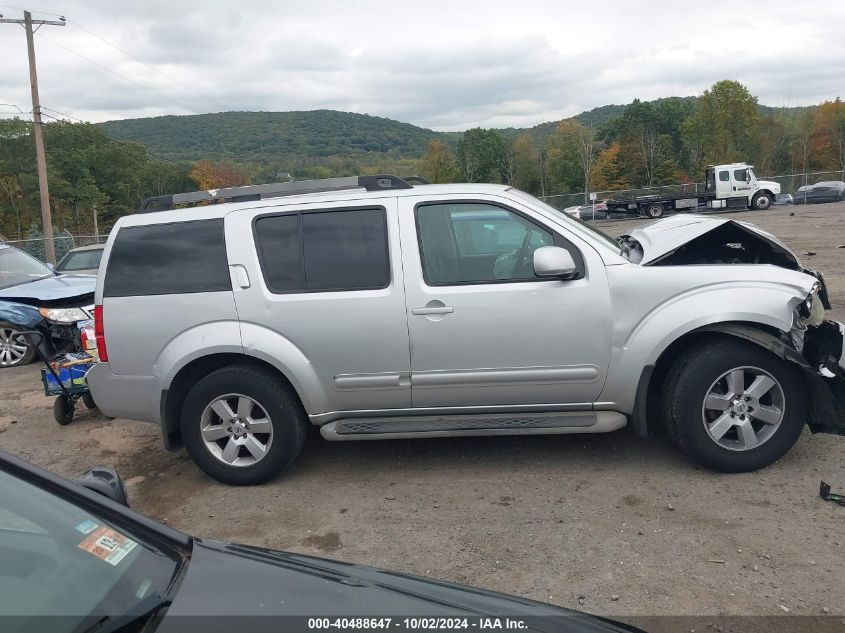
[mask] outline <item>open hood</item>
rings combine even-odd
[[[804,270],[793,252],[777,238],[752,224],[725,218],[686,214],[674,216],[646,225],[618,238],[628,260],[642,265],[743,263],[772,264],[795,270]]]

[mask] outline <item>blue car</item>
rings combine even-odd
[[[36,330],[44,333],[43,352],[48,355],[78,350],[80,346],[80,336],[77,323],[93,319],[93,305],[96,280],[92,278],[58,274],[45,264],[13,247],[0,243],[0,369],[23,365],[32,361],[37,351],[25,338],[16,334],[21,331]]]

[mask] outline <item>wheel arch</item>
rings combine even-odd
[[[250,365],[267,370],[279,379],[298,399],[302,403],[302,396],[287,375],[267,361],[241,353],[223,352],[209,354],[194,359],[179,369],[167,388],[161,393],[161,428],[164,444],[167,449],[173,451],[180,449],[183,445],[181,434],[180,419],[184,401],[193,385],[203,377],[218,369],[232,365]]]
[[[633,411],[631,415],[633,429],[639,437],[648,437],[654,429],[658,414],[662,388],[670,368],[681,353],[693,345],[698,345],[706,341],[729,337],[742,339],[758,345],[781,358],[797,365],[806,370],[809,366],[800,353],[783,340],[781,332],[775,328],[758,323],[742,322],[721,322],[703,326],[690,331],[677,338],[662,351],[654,362],[643,368],[639,378]]]

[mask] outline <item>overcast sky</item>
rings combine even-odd
[[[578,2],[517,0],[399,2],[308,0],[120,0],[36,0],[34,18],[56,19],[45,11],[68,17],[67,27],[43,26],[35,38],[42,105],[90,121],[163,115],[239,110],[281,111],[326,108],[383,116],[439,130],[462,130],[472,127],[528,126],[569,116],[600,105],[677,95],[696,95],[722,78],[739,79],[768,106],[805,105],[845,95],[845,0],[646,1],[600,0]],[[0,24],[0,101],[31,110],[24,32],[18,25]],[[4,17],[23,17],[20,10],[0,5]],[[132,56],[116,50],[95,36],[104,38]],[[5,116],[14,110],[0,105]]]

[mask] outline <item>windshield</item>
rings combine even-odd
[[[103,252],[102,248],[82,251],[73,251],[67,254],[59,263],[56,267],[56,271],[73,271],[91,269],[98,269]]]
[[[570,228],[574,231],[592,237],[593,239],[597,238],[618,253],[622,252],[620,246],[615,239],[588,223],[580,219],[570,215],[549,205],[541,200],[522,191],[515,189],[511,189],[510,191],[522,198],[530,201],[533,205],[538,206],[555,217],[561,220]]]
[[[168,554],[148,545],[135,534],[52,494],[0,470],[0,616],[18,616],[6,621],[11,623],[11,630],[35,629],[29,616],[63,616],[50,622],[56,631],[72,631],[84,626],[92,618],[117,617],[150,604],[158,604],[179,568],[181,559],[174,553]]]
[[[19,250],[11,247],[0,248],[0,289],[7,288],[54,275],[49,267]]]

